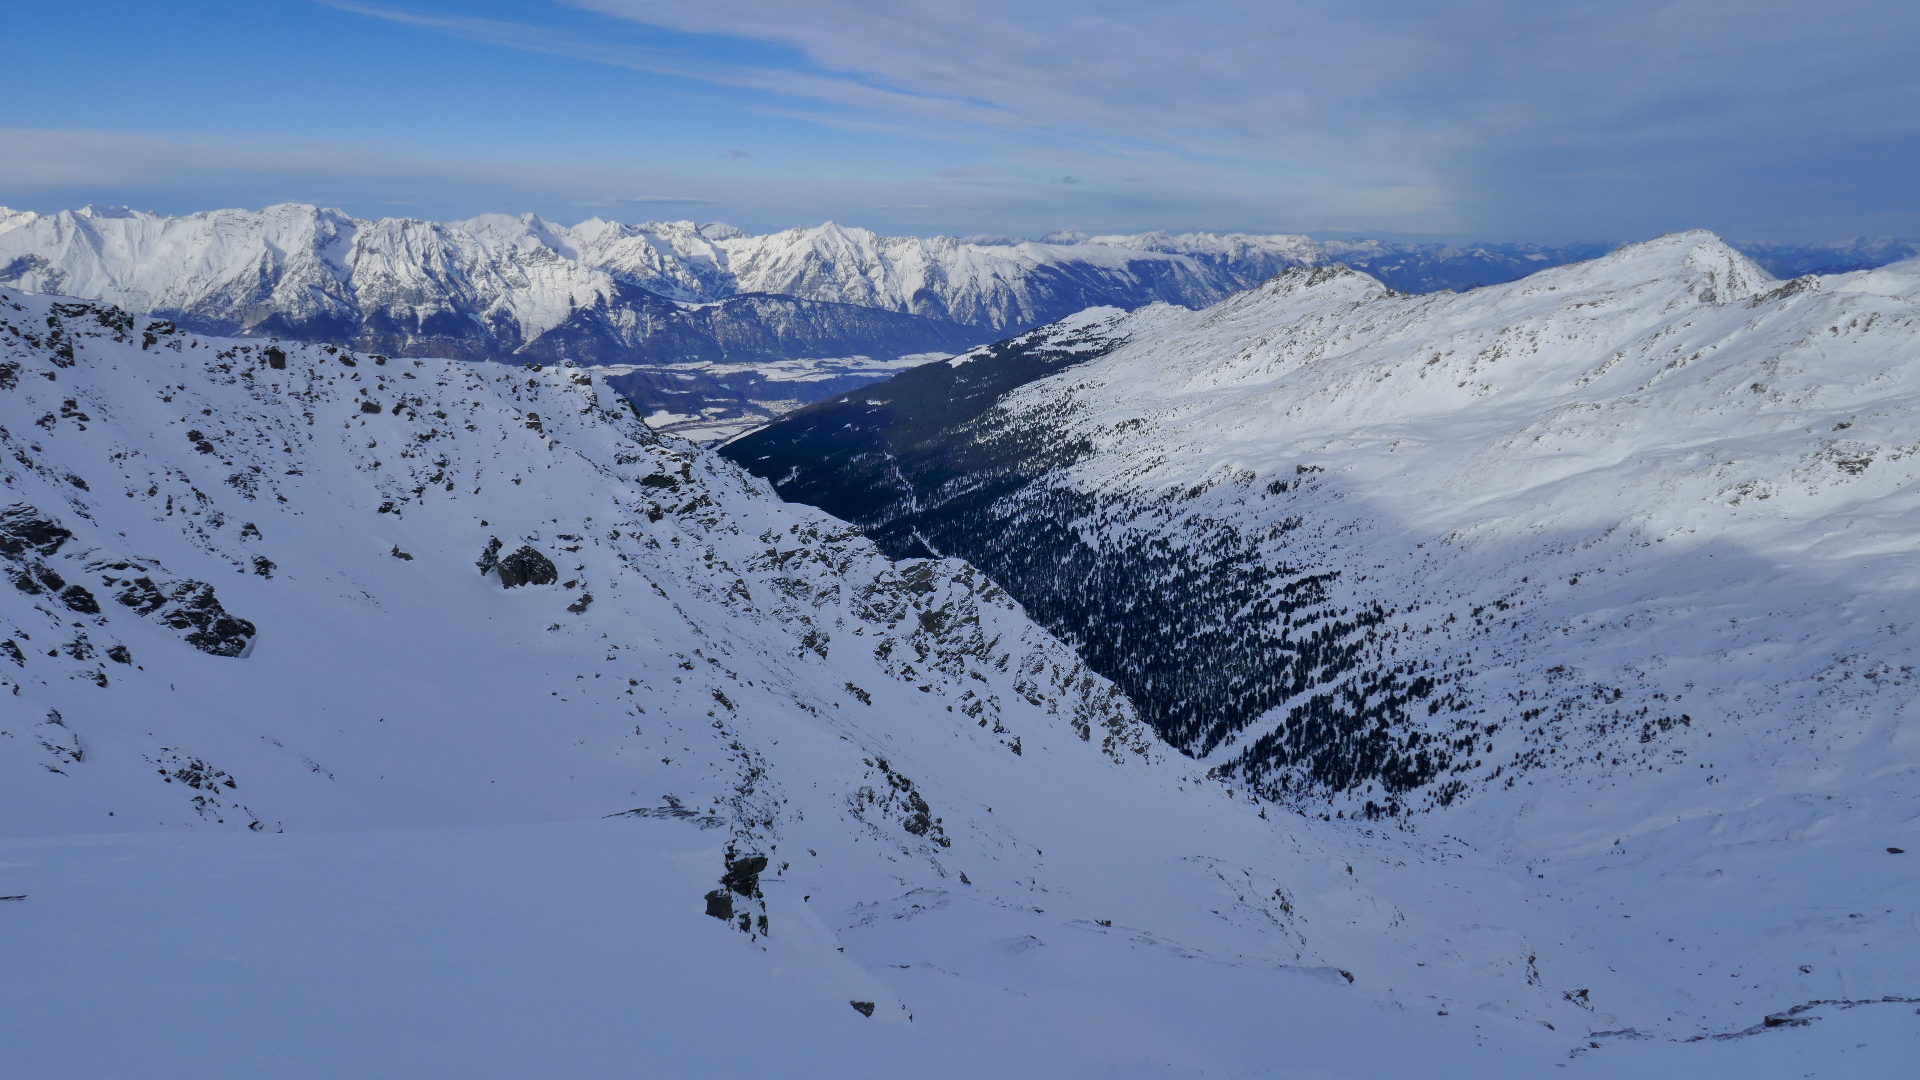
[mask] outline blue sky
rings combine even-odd
[[[176,212],[297,200],[339,206],[357,214],[449,218],[529,210],[567,223],[588,217],[723,220],[758,231],[832,219],[894,232],[1034,235],[1053,229],[1270,231],[1544,241],[1632,239],[1699,225],[1739,238],[1796,240],[1920,232],[1920,5],[1879,0],[1607,0],[1375,0],[1371,2],[1063,0],[194,0],[165,4],[119,0],[22,1],[5,17],[10,60],[0,68],[0,204],[45,211],[97,202]]]

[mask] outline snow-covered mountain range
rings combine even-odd
[[[96,207],[46,216],[0,210],[0,276],[17,288],[103,300],[129,310],[168,317],[195,330],[362,343],[365,347],[409,354],[427,350],[464,357],[572,358],[592,363],[596,330],[627,359],[805,355],[809,345],[834,339],[831,329],[782,341],[727,341],[723,325],[704,324],[707,334],[688,337],[692,312],[744,294],[768,293],[829,304],[857,303],[831,291],[745,287],[728,267],[725,226],[707,227],[720,243],[688,223],[635,227],[594,220],[569,229],[533,217],[496,215],[451,224],[399,218],[365,221],[313,206],[285,204],[258,211],[228,210],[178,217]],[[893,320],[845,331],[855,337],[918,323]],[[711,354],[697,352],[693,340],[706,341]],[[902,311],[866,302],[861,308]]]
[[[1202,307],[1290,267],[1331,262],[1396,263],[1388,273],[1463,273],[1503,280],[1577,256],[1589,249],[1407,247],[1371,241],[1323,243],[1301,236],[1214,235],[1052,236],[1045,240],[890,237],[834,223],[751,237],[727,225],[681,222],[626,225],[594,219],[569,228],[529,216],[491,215],[451,224],[398,218],[367,221],[308,205],[285,204],[259,211],[225,210],[180,217],[94,207],[48,215],[0,209],[0,285],[107,301],[125,309],[167,317],[201,332],[268,333],[395,352],[604,361],[587,347],[596,330],[623,360],[782,358],[844,354],[847,339],[916,323],[888,322],[771,342],[721,343],[702,356],[664,327],[684,305],[713,305],[755,293],[913,316],[972,331],[976,343],[1102,304],[1135,307],[1156,301]],[[602,323],[584,323],[582,313],[596,311]]]
[[[976,568],[954,559],[890,561],[871,541],[711,453],[649,431],[597,373],[568,363],[521,368],[212,337],[94,303],[0,291],[0,775],[0,1038],[20,1075],[186,1077],[773,1075],[1076,1076],[1889,1076],[1910,1065],[1919,952],[1912,926],[1912,756],[1902,599],[1909,584],[1892,441],[1913,277],[1890,271],[1784,291],[1708,241],[1684,238],[1502,293],[1477,323],[1455,298],[1405,299],[1348,272],[1297,273],[1206,315],[1160,307],[1036,336],[1133,342],[1064,372],[1087,396],[1062,418],[1087,444],[1045,482],[1126,459],[1160,517],[1062,518],[1093,542],[1122,528],[1150,548],[1207,512],[1238,528],[1291,503],[1297,570],[1326,569],[1315,603],[1358,605],[1381,571],[1412,591],[1366,631],[1385,635],[1409,613],[1437,627],[1392,638],[1385,663],[1445,666],[1442,720],[1387,721],[1395,737],[1445,730],[1454,767],[1550,731],[1496,783],[1470,766],[1451,805],[1417,784],[1389,819],[1349,820],[1361,793],[1303,784],[1266,799],[1281,772],[1207,768],[1242,761],[1227,738],[1201,763],[1160,745],[1135,706]],[[1599,358],[1591,402],[1504,437],[1485,403],[1503,393],[1551,395],[1569,309],[1609,342],[1638,325],[1662,357]],[[1739,452],[1627,453],[1651,432],[1684,444],[1669,392],[1740,432]],[[1529,643],[1568,662],[1524,720],[1483,688],[1532,670]],[[1482,462],[1472,500],[1399,476],[1417,426],[1434,478]],[[1675,493],[1623,530],[1596,525],[1626,482]],[[1777,330],[1777,361],[1749,384],[1727,335]],[[1130,418],[1106,396],[1132,361],[1162,373]],[[1664,692],[1646,743],[1591,726]],[[1485,516],[1530,475],[1551,486],[1536,512]],[[1192,461],[1132,457],[1153,427],[1191,443]],[[1431,564],[1354,565],[1436,531]],[[1457,335],[1436,362],[1377,342],[1432,342],[1436,325]],[[1040,400],[1043,380],[1005,399],[1010,425]],[[1385,439],[1357,435],[1390,407],[1410,417]],[[1595,457],[1618,463],[1585,484],[1567,466]],[[1339,323],[1344,346],[1290,351]],[[1824,362],[1813,380],[1787,328]],[[1819,452],[1775,477],[1802,441]]]
[[[645,413],[675,417],[676,430],[725,437],[843,388],[833,380],[903,356],[961,350],[1098,306],[1134,308],[1157,302],[1202,308],[1291,268],[1339,263],[1362,269],[1401,291],[1424,293],[1511,281],[1539,269],[1604,254],[1607,245],[1418,245],[1237,234],[1050,235],[1037,242],[1015,238],[891,237],[831,223],[752,237],[724,224],[586,222],[568,228],[530,215],[491,215],[460,222],[353,218],[340,211],[288,203],[260,211],[224,210],[179,217],[92,207],[48,215],[0,209],[0,286],[100,300],[199,332],[313,341],[397,355],[624,365],[639,375],[621,384]],[[1910,242],[1881,239],[1814,248],[1755,247],[1768,265],[1801,273],[1885,263],[1920,251]],[[831,360],[819,377],[793,379],[782,363]]]
[[[586,222],[568,228],[530,215],[494,215],[448,223],[403,219],[363,220],[309,205],[283,204],[260,211],[224,210],[177,217],[95,206],[49,215],[0,209],[0,286],[101,300],[208,332],[271,334],[411,354],[574,359],[581,363],[792,358],[847,354],[846,341],[874,339],[869,354],[881,356],[899,345],[885,336],[921,334],[933,345],[955,325],[992,336],[1040,325],[1092,306],[1138,307],[1155,301],[1200,308],[1291,268],[1344,263],[1409,293],[1461,289],[1513,280],[1539,269],[1601,255],[1610,245],[1421,245],[1240,234],[1050,235],[1039,241],[1014,238],[890,237],[831,223],[752,237],[724,224]],[[729,339],[726,322],[689,325],[682,305],[715,305],[750,293],[873,309],[949,324],[945,331],[910,322],[809,326],[763,339]],[[1920,253],[1914,242],[1885,239],[1810,246],[1748,245],[1768,268],[1805,273],[1883,264]]]

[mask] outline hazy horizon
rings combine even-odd
[[[175,213],[292,201],[337,206],[357,216],[460,220],[488,212],[533,212],[551,220],[717,219],[755,233],[832,219],[894,235],[1235,232],[1552,244],[1625,241],[1698,226],[1741,240],[1787,242],[1920,234],[1910,177],[1920,157],[1920,10],[1879,0],[1821,5],[1638,2],[1546,8],[1504,0],[1378,4],[1364,11],[1301,3],[895,3],[805,0],[773,10],[735,0],[686,5],[663,0],[202,1],[166,10],[119,0],[80,0],[13,13],[12,30],[33,43],[0,76],[12,108],[0,132],[0,204],[44,212],[96,203]]]

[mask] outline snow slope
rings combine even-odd
[[[1472,294],[1407,297],[1344,267],[1296,271],[1202,313],[1162,307],[1049,330],[952,361],[959,372],[1005,349],[1038,350],[1063,333],[1092,334],[1090,358],[880,453],[824,447],[881,409],[894,383],[816,407],[727,450],[787,490],[861,522],[895,548],[962,552],[1090,651],[1172,741],[1278,791],[1379,781],[1388,795],[1430,787],[1434,799],[1568,752],[1540,726],[1498,758],[1473,751],[1490,701],[1563,729],[1594,725],[1583,752],[1665,742],[1683,714],[1667,705],[1685,679],[1610,666],[1592,704],[1552,704],[1542,687],[1576,680],[1553,638],[1608,641],[1628,669],[1635,650],[1673,658],[1668,632],[1718,652],[1788,617],[1777,609],[1705,630],[1679,614],[1704,601],[1651,600],[1638,582],[1779,581],[1759,605],[1878,597],[1910,580],[1901,532],[1916,447],[1900,442],[1916,361],[1914,265],[1783,285],[1708,234],[1688,233]],[[1901,667],[1906,655],[1868,630],[1841,633],[1816,652],[1752,705],[1814,680],[1841,655]]]
[[[1906,864],[1871,847],[1912,837],[1898,771],[1863,786],[1835,759],[1842,806],[1768,802],[1779,835],[1746,836],[1765,815],[1699,810],[1674,826],[1630,817],[1574,783],[1521,826],[1464,817],[1448,830],[1312,820],[1213,779],[1155,745],[1128,702],[964,562],[888,560],[850,527],[774,494],[724,459],[652,434],[591,373],[568,365],[523,369],[208,338],[88,303],[0,292],[0,563],[0,678],[0,1022],[11,1068],[26,1076],[826,1075],[1031,1076],[1534,1076],[1562,1064],[1570,1075],[1896,1075],[1914,1047],[1910,979],[1915,950]],[[1813,893],[1860,919],[1778,919]],[[1621,911],[1658,918],[1661,945],[1622,929]],[[1761,1018],[1819,998],[1819,1004],[1770,1029]],[[1796,852],[1790,876],[1768,845]]]
[[[1811,979],[1858,960],[1882,972],[1884,992],[1914,994],[1911,855],[1920,739],[1915,709],[1916,410],[1920,408],[1920,262],[1783,284],[1709,234],[1689,232],[1464,295],[1404,296],[1347,269],[1298,270],[1206,311],[1152,308],[1034,334],[820,404],[732,444],[725,451],[788,493],[857,521],[894,553],[940,551],[978,564],[1123,689],[1161,733],[1218,775],[1310,812],[1414,824],[1504,855],[1553,895],[1608,919],[1579,933],[1623,950],[1667,945],[1676,924],[1744,944],[1686,974],[1689,986],[1757,969]],[[1019,361],[1036,366],[1010,389],[966,373]]]

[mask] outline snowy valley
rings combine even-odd
[[[1199,312],[1169,303],[1091,312],[828,399],[716,453],[651,430],[617,384],[638,372],[551,361],[518,366],[224,336],[89,300],[0,291],[0,652],[0,1031],[23,1076],[865,1076],[1160,1077],[1902,1076],[1920,1036],[1911,610],[1920,272],[1912,265],[1784,284],[1709,236],[1688,233],[1465,295],[1405,296],[1347,268],[1298,269]]]
[[[1870,912],[1828,906],[1855,886],[1879,889],[1888,926],[1913,926],[1905,850],[1914,825],[1914,559],[1915,411],[1920,395],[1920,263],[1782,283],[1707,233],[1675,235],[1466,295],[1406,296],[1345,268],[1298,270],[1207,310],[1098,311],[815,405],[724,449],[793,498],[858,523],[891,554],[960,556],[979,566],[1125,692],[1162,736],[1221,778],[1308,813],[1438,830],[1542,873],[1573,850],[1606,866],[1614,919],[1673,918],[1693,901],[1645,905],[1675,881],[1727,873],[1695,862],[1721,836],[1751,847],[1753,872],[1833,887],[1831,896],[1731,882],[1717,924],[1749,926],[1756,956],[1767,927],[1799,926],[1834,952]],[[1841,874],[1799,863],[1839,836],[1857,838],[1860,861]],[[1693,851],[1685,872],[1651,854]]]

